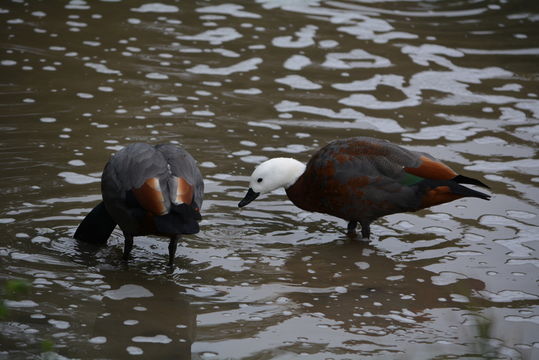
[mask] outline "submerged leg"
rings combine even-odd
[[[347,233],[349,236],[353,236],[357,234],[356,233],[357,221],[350,221],[348,224],[347,229]]]
[[[174,235],[170,237],[170,242],[168,247],[169,251],[169,260],[168,265],[171,266],[173,265],[176,251],[177,247],[177,243],[178,239],[182,236],[178,235]]]
[[[128,234],[124,233],[124,245],[123,260],[127,261],[130,255],[133,245],[133,236]]]
[[[363,240],[369,241],[370,235],[370,222],[361,222],[361,232]]]

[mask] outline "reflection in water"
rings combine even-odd
[[[195,345],[196,349],[212,349],[224,357],[257,357],[269,351],[294,353],[298,349],[311,355],[326,351],[345,354],[374,355],[379,352],[398,353],[403,351],[394,345],[395,341],[413,341],[421,332],[423,341],[434,342],[453,338],[452,332],[441,332],[430,335],[424,334],[419,325],[430,320],[429,308],[441,309],[454,307],[460,303],[469,301],[468,297],[484,287],[483,282],[472,279],[448,279],[444,282],[432,282],[434,274],[426,270],[391,260],[384,254],[379,254],[373,247],[357,242],[348,242],[339,245],[326,244],[303,247],[282,265],[282,276],[277,279],[277,283],[262,285],[256,290],[236,288],[228,295],[238,297],[243,293],[244,299],[261,299],[254,303],[241,303],[238,309],[201,315],[209,331],[215,334],[241,326],[243,335],[241,339],[220,341],[218,337]],[[432,291],[433,286],[439,287],[439,291]],[[224,316],[228,319],[225,323],[220,319]],[[251,338],[258,339],[252,343]],[[264,327],[259,326],[264,321]]]
[[[98,358],[103,352],[112,358],[121,358],[126,356],[126,352],[132,355],[142,355],[146,353],[154,357],[162,359],[175,359],[179,354],[183,354],[182,358],[189,359],[191,344],[194,338],[196,325],[195,316],[191,309],[189,304],[176,287],[168,286],[168,281],[159,279],[148,280],[144,279],[133,279],[132,273],[125,272],[126,278],[118,277],[115,272],[115,283],[122,284],[118,289],[105,291],[93,323],[88,324],[90,338],[87,342],[100,345],[92,347],[85,352],[90,358]],[[81,349],[76,349],[71,356],[76,357]]]
[[[475,320],[480,315],[492,320],[489,337],[499,359],[537,358],[538,331],[537,250],[539,165],[536,158],[539,120],[537,84],[537,22],[539,10],[534,2],[299,1],[261,0],[254,2],[114,2],[104,1],[34,2],[14,0],[0,4],[2,97],[2,208],[0,220],[6,230],[0,250],[3,279],[25,279],[32,284],[32,293],[7,299],[8,316],[0,325],[0,358],[27,359],[41,354],[43,344],[54,343],[53,352],[69,358],[96,357],[291,359],[309,353],[309,359],[399,358],[469,357],[483,355],[475,337]],[[470,206],[465,199],[416,214],[392,215],[372,227],[376,236],[371,245],[349,242],[340,231],[345,225],[336,219],[298,211],[281,192],[259,200],[260,210],[236,208],[252,165],[272,157],[292,155],[302,161],[330,140],[358,135],[380,137],[435,156],[454,167],[495,183],[492,202]],[[125,269],[119,261],[123,241],[117,229],[106,248],[86,249],[70,239],[79,221],[100,198],[99,173],[111,154],[134,141],[180,143],[199,160],[207,191],[200,234],[184,240],[178,250],[177,268],[169,275],[161,262],[167,251],[167,242],[145,236],[135,241],[133,252],[136,261]]]

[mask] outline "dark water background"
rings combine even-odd
[[[539,2],[530,0],[394,1],[169,1],[165,3],[134,1],[3,1],[0,5],[1,225],[0,261],[2,281],[21,278],[32,284],[31,292],[6,299],[9,314],[0,324],[0,359],[35,359],[52,345],[48,358],[157,359],[466,359],[490,353],[504,359],[539,359],[538,217],[539,183]],[[458,171],[491,184],[493,200],[464,199],[416,213],[389,216],[374,223],[371,244],[350,241],[344,234],[345,222],[327,216],[302,212],[288,201],[283,191],[266,196],[240,211],[237,206],[255,164],[274,156],[290,156],[306,162],[314,151],[331,140],[357,135],[380,137],[436,156]],[[100,200],[99,174],[111,154],[134,141],[181,143],[199,162],[207,188],[200,234],[183,238],[172,273],[166,267],[167,239],[138,237],[128,267],[120,262],[123,240],[117,229],[107,247],[95,251],[71,239],[79,220]],[[481,338],[478,324],[490,322]]]

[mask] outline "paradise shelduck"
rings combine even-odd
[[[248,204],[262,194],[284,187],[289,198],[294,204],[303,210],[328,214],[346,220],[348,224],[348,233],[353,236],[358,223],[360,224],[362,237],[368,239],[370,235],[370,224],[379,217],[400,212],[414,211],[455,200],[464,197],[474,197],[489,200],[490,196],[461,185],[470,184],[488,188],[485,184],[478,180],[458,174],[446,165],[427,154],[408,150],[384,140],[367,137],[355,137],[331,142],[314,154],[306,165],[292,158],[274,158],[266,161],[257,166],[251,176],[248,192],[237,206],[242,207]]]
[[[117,224],[124,233],[124,246],[123,259],[127,260],[133,245],[133,236],[156,235],[169,237],[169,265],[173,264],[178,239],[184,234],[193,234],[199,232],[200,209],[202,205],[204,186],[202,177],[194,159],[186,150],[171,144],[165,144],[153,146],[145,143],[135,143],[129,145],[111,157],[104,169],[101,180],[102,201],[84,218],[74,234],[75,239],[98,244],[105,244]]]

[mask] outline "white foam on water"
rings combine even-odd
[[[381,68],[388,67],[392,65],[389,59],[379,56],[371,54],[364,50],[360,49],[355,49],[345,53],[330,53],[326,55],[326,59],[322,65],[322,66],[335,69],[371,68]]]
[[[49,243],[51,240],[52,239],[39,235],[31,239],[31,242],[34,243]]]
[[[497,292],[491,292],[486,290],[483,290],[478,293],[490,301],[495,302],[509,302],[527,300],[539,300],[539,296],[521,291],[511,290],[504,290]]]
[[[143,354],[143,350],[141,348],[134,346],[128,346],[126,349],[127,353],[131,355],[141,355]]]
[[[62,172],[57,175],[61,177],[67,182],[67,183],[80,185],[84,184],[88,184],[98,182],[101,180],[98,178],[85,175],[72,172]]]
[[[290,153],[292,154],[304,152],[308,151],[310,148],[304,145],[300,144],[289,144],[289,145],[282,147],[263,147],[262,150],[264,151],[279,152]]]
[[[121,75],[121,72],[117,70],[110,69],[106,66],[102,64],[92,63],[85,63],[84,66],[92,68],[95,70],[99,73],[110,74]]]
[[[506,212],[509,217],[517,219],[531,219],[537,216],[536,214],[529,212],[525,211],[513,210],[507,210]]]
[[[469,122],[455,124],[425,127],[421,128],[419,132],[415,133],[406,133],[402,136],[415,139],[427,140],[446,139],[452,141],[462,141],[487,129],[478,128],[474,127],[476,124]]]
[[[457,283],[460,280],[468,278],[465,275],[454,272],[448,271],[443,271],[437,275],[431,276],[431,280],[434,285],[443,286],[444,286]]]
[[[208,13],[221,14],[228,15],[241,18],[248,18],[257,19],[262,17],[258,14],[241,10],[245,7],[235,4],[220,4],[222,5],[209,6],[198,8],[197,7],[196,11],[202,13]]]
[[[130,10],[134,12],[147,13],[149,12],[154,13],[172,13],[179,12],[179,8],[176,6],[172,5],[168,5],[160,3],[147,3],[149,4],[144,4],[137,8],[131,8]]]
[[[528,317],[513,315],[508,315],[510,316],[505,316],[504,319],[508,321],[523,322],[531,322],[539,325],[539,315],[535,315]]]
[[[517,92],[521,91],[523,85],[514,83],[509,83],[496,88],[495,86],[494,90],[499,91],[512,91]]]
[[[409,97],[403,100],[399,101],[384,101],[378,100],[375,96],[368,94],[354,94],[340,100],[339,99],[339,103],[349,106],[360,107],[371,109],[379,110],[396,109],[404,107],[411,107],[416,106],[420,104],[422,100],[419,96]]]
[[[70,327],[70,323],[65,321],[59,320],[50,319],[49,318],[48,323],[54,326],[55,328],[60,329],[66,329]]]
[[[0,63],[1,65],[6,66],[13,66],[17,64],[17,62],[13,60],[1,60]]]
[[[349,83],[336,83],[331,86],[336,89],[344,91],[369,91],[376,90],[377,86],[383,85],[393,87],[398,89],[402,89],[405,82],[404,77],[399,75],[390,74],[382,75],[378,74],[366,80],[356,80]]]
[[[196,116],[206,116],[210,117],[215,115],[216,114],[211,111],[207,110],[196,110],[198,111],[193,111],[192,114]]]
[[[87,341],[93,344],[103,344],[107,342],[107,338],[103,336],[99,336],[91,338]]]
[[[213,123],[209,122],[196,122],[195,125],[204,128],[214,128],[217,126]]]
[[[68,163],[69,165],[74,166],[82,166],[86,165],[84,161],[77,159],[73,160],[70,160]]]
[[[242,161],[247,163],[254,164],[258,164],[264,161],[269,159],[269,158],[265,156],[247,155],[249,156],[244,156],[240,158]]]
[[[208,42],[213,45],[220,45],[227,42],[241,38],[242,36],[235,28],[227,27],[223,27],[219,28],[205,31],[196,35],[180,35],[176,37],[181,40],[196,41],[204,41]]]
[[[150,72],[152,73],[148,73],[144,76],[147,78],[157,80],[166,80],[169,78],[168,75],[160,73],[154,72]]]
[[[323,41],[319,41],[318,45],[322,48],[327,49],[336,47],[340,44],[337,41],[333,40],[321,40]]]
[[[8,299],[4,300],[4,302],[7,307],[16,308],[24,308],[37,307],[38,305],[37,303],[31,300],[17,300],[19,301],[13,300],[7,300]]]
[[[104,292],[104,296],[105,296],[113,300],[123,300],[129,298],[137,298],[150,297],[154,296],[152,292],[145,288],[139,285],[128,284],[122,286],[115,290],[109,290]]]
[[[216,168],[217,166],[214,162],[208,161],[207,161],[200,163],[199,166],[205,168]]]
[[[251,88],[247,89],[235,89],[233,92],[237,94],[248,95],[258,95],[262,93],[263,92],[259,89],[255,88]]]
[[[235,73],[252,71],[257,69],[259,64],[263,61],[261,58],[255,57],[257,58],[252,58],[227,67],[212,68],[204,64],[195,66],[190,68],[186,71],[197,74],[220,75],[230,75]]]
[[[466,170],[481,171],[491,173],[495,173],[505,171],[514,171],[521,172],[532,175],[539,175],[539,159],[518,159],[520,160],[500,161],[494,161],[476,160],[473,165],[464,166]]]
[[[176,114],[181,114],[186,112],[186,109],[182,107],[176,107],[170,110],[170,111]]]
[[[83,44],[89,46],[93,47],[97,47],[101,45],[101,42],[97,41],[83,41]]]
[[[295,89],[310,90],[314,90],[322,88],[322,86],[313,82],[302,76],[298,75],[287,75],[286,77],[280,78],[275,79],[275,82],[287,85]]]
[[[314,39],[318,27],[314,25],[306,25],[295,33],[295,40],[293,36],[283,36],[277,37],[272,40],[272,44],[277,47],[288,48],[304,48],[315,44]]]
[[[369,117],[358,111],[348,108],[341,109],[337,112],[332,109],[324,108],[308,105],[303,105],[298,102],[285,100],[275,105],[276,111],[284,113],[297,112],[306,113],[321,117],[344,120],[354,120],[354,123],[341,123],[336,124],[326,121],[317,121],[309,120],[305,121],[299,120],[289,120],[283,121],[275,120],[274,123],[283,124],[312,127],[325,127],[368,128],[372,127],[382,132],[389,133],[402,133],[404,130],[395,120],[389,119]]]
[[[45,17],[47,14],[45,12],[41,11],[34,11],[30,14],[33,16],[38,17]]]
[[[133,343],[134,342],[145,343],[159,343],[166,344],[172,342],[172,339],[165,335],[157,335],[153,336],[136,336],[132,338]]]
[[[307,57],[303,55],[293,55],[287,59],[283,65],[284,68],[290,70],[300,70],[309,65],[313,62]]]
[[[262,127],[271,129],[276,130],[281,130],[282,128],[281,126],[274,124],[266,122],[253,121],[249,121],[247,124],[251,126],[258,127]]]

